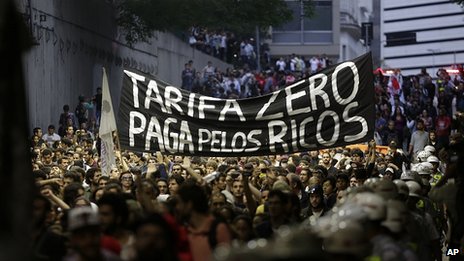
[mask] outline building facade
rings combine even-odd
[[[372,0],[363,1],[349,0],[313,0],[314,8],[314,16],[310,18],[304,17],[304,3],[307,1],[299,0],[291,0],[286,2],[294,14],[293,20],[280,27],[273,28],[269,44],[271,57],[275,58],[284,57],[293,54],[300,55],[308,59],[313,56],[322,55],[326,55],[335,63],[354,58],[370,50],[368,49],[361,40],[361,23],[369,21],[372,8]]]
[[[451,68],[455,65],[464,63],[464,15],[463,8],[456,4],[449,1],[427,0],[412,0],[408,1],[398,0],[390,0],[388,1],[379,1],[380,23],[381,35],[380,33],[381,66],[384,68],[400,68],[403,75],[414,75],[419,73],[422,67],[425,67],[430,74],[434,76],[438,68]]]

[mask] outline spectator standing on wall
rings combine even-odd
[[[95,107],[96,127],[98,128],[100,124],[101,113],[102,105],[102,89],[103,88],[99,87],[96,89],[96,93],[93,100],[94,100],[95,106]]]
[[[282,72],[284,72],[285,71],[286,63],[283,57],[280,57],[280,59],[276,61],[276,67],[277,71]]]
[[[311,71],[311,74],[316,73],[319,67],[320,61],[318,58],[319,57],[313,56],[310,60],[309,62]]]
[[[93,105],[90,103],[86,101],[85,97],[81,95],[80,97],[79,95],[79,104],[76,106],[75,113],[76,116],[79,124],[79,128],[82,123],[87,123],[89,119],[89,110],[92,109],[93,109]]]
[[[192,91],[194,79],[195,77],[194,71],[192,70],[191,65],[190,63],[185,63],[184,68],[184,69],[182,72],[182,84],[181,88],[190,92]]]
[[[213,66],[211,61],[208,61],[206,66],[202,69],[202,77],[204,82],[206,82],[210,76],[213,76],[214,78],[215,72],[216,70],[214,66]]]
[[[75,117],[74,113],[70,112],[70,108],[67,104],[63,106],[63,111],[60,115],[59,124],[58,134],[63,137],[65,135],[67,127],[70,126],[77,128],[77,124],[76,115]]]

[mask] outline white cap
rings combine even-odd
[[[385,172],[390,171],[393,175],[395,173],[394,169],[390,167],[387,167],[385,170]]]

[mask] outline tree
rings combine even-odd
[[[279,26],[292,19],[293,15],[292,11],[288,7],[284,0],[122,0],[118,7],[119,12],[118,23],[126,33],[126,41],[131,44],[141,41],[146,41],[152,36],[154,31],[186,31],[189,27],[194,26],[205,27],[211,30],[225,30],[240,34],[252,34],[257,26],[263,28],[270,26]],[[310,0],[304,0],[305,3],[310,3]]]

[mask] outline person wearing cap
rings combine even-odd
[[[364,158],[364,154],[362,150],[358,148],[354,148],[351,152],[351,155],[352,163],[356,163],[358,166],[358,168],[360,164],[363,164]]]
[[[85,206],[77,208],[71,209],[68,214],[68,231],[70,232],[69,243],[71,248],[69,252],[63,260],[66,261],[82,260],[111,261],[117,261],[122,260],[120,257],[102,247],[101,242],[102,236],[100,230],[100,223],[98,215],[91,207]]]
[[[431,176],[432,174],[431,185],[431,186],[435,186],[435,185],[443,176],[443,174],[439,168],[440,166],[440,161],[437,156],[432,155],[427,158],[427,162],[431,163],[432,165]]]
[[[42,135],[42,139],[46,142],[48,147],[51,148],[53,147],[53,143],[54,143],[61,140],[61,136],[56,133],[55,132],[55,126],[53,125],[49,125],[46,134]]]
[[[396,175],[395,174],[395,170],[393,168],[389,167],[388,166],[385,170],[383,175],[382,178],[390,180],[393,180],[394,179]]]
[[[398,144],[395,140],[391,140],[393,141],[390,141],[388,151],[386,157],[385,155],[385,160],[387,159],[387,155],[391,157],[391,161],[386,163],[393,163],[397,168],[392,167],[395,169],[397,173],[402,171],[397,171],[402,169],[403,165],[404,164],[409,165],[410,161],[409,160],[402,149],[398,148]]]
[[[315,221],[322,216],[323,216],[328,212],[328,208],[326,206],[324,198],[324,194],[323,189],[321,185],[314,185],[316,186],[311,187],[308,192],[309,196],[309,203],[308,207],[303,209],[301,213],[304,219],[310,219],[311,221]]]
[[[408,151],[412,159],[415,159],[419,151],[422,151],[429,141],[429,134],[424,129],[424,124],[423,120],[419,119],[416,124],[416,130],[412,133]]]

